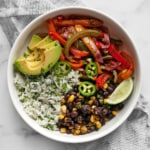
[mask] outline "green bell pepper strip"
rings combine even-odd
[[[82,82],[81,82],[78,88],[78,89],[80,93],[80,94],[86,97],[88,97],[94,95],[96,91],[96,87],[93,83],[86,81]]]
[[[98,68],[96,63],[95,62],[91,62],[87,64],[85,68],[85,70],[87,77],[92,78],[97,76],[98,74]]]
[[[69,54],[69,50],[71,46],[74,42],[80,38],[88,36],[94,36],[95,37],[100,36],[100,32],[96,30],[86,29],[88,30],[85,30],[78,32],[72,36],[70,37],[72,38],[68,39],[65,45],[65,49],[64,53],[67,59],[70,59]]]
[[[54,67],[54,74],[60,77],[62,77],[68,74],[69,72],[70,74],[71,68],[71,67],[69,63],[64,61],[59,61],[59,63],[58,61]]]

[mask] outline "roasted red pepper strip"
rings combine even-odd
[[[81,68],[84,64],[84,62],[85,61],[81,60],[77,62],[75,61],[74,63],[73,61],[68,63],[71,65],[72,69],[76,70],[77,69]]]
[[[117,61],[110,60],[109,63],[108,62],[105,66],[105,69],[108,71],[113,71],[114,69],[118,69],[118,67],[119,67],[121,63],[119,62],[115,62]]]
[[[105,33],[101,33],[100,39],[101,37],[102,43],[101,41],[97,41],[95,42],[96,46],[100,49],[101,47],[101,49],[105,49],[109,48],[110,44],[109,34]]]
[[[130,63],[130,67],[127,69],[122,70],[119,74],[119,78],[123,80],[124,80],[130,77],[131,76],[132,76],[134,69],[134,62],[131,56],[129,56],[126,52],[122,51],[120,54]]]
[[[54,25],[52,20],[49,20],[47,21],[48,25],[49,31],[53,31],[56,32],[56,29]]]
[[[103,86],[109,78],[110,76],[110,74],[106,73],[101,74],[99,77],[98,76],[96,80],[96,84],[99,88],[103,88]]]
[[[76,49],[72,47],[71,46],[70,51],[73,55],[79,57],[77,58],[85,57],[89,55],[89,52],[87,51],[81,51]]]
[[[66,44],[66,40],[61,37],[57,32],[51,31],[48,33],[52,36],[53,36],[54,39],[59,41],[62,45],[65,45]]]
[[[66,59],[64,55],[64,49],[62,49],[62,53],[59,60],[62,61],[66,61]]]
[[[66,61],[65,57],[63,53],[63,51],[60,57],[60,61]]]
[[[89,54],[89,52],[85,51],[81,51],[71,47],[70,49],[72,54],[78,57],[78,58],[88,56]],[[65,45],[66,44],[66,40],[62,37],[56,32],[51,31],[48,33],[52,36],[53,36],[54,39],[59,41],[62,45]]]
[[[126,59],[122,56],[120,54],[116,49],[114,45],[112,43],[109,48],[109,52],[112,57],[123,64],[127,69],[128,67],[129,69],[130,65]]]

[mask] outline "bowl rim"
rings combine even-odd
[[[82,143],[92,141],[103,137],[109,134],[120,126],[129,116],[132,112],[137,102],[141,88],[141,66],[138,52],[133,40],[129,34],[123,26],[115,19],[110,16],[112,15],[107,14],[102,11],[93,8],[89,8],[84,6],[72,6],[70,7],[66,7],[56,8],[49,11],[37,17],[26,26],[25,27],[21,32],[15,41],[15,43],[14,43],[9,56],[7,68],[7,80],[8,88],[11,99],[12,102],[16,110],[23,120],[35,131],[48,138],[59,142],[70,143]],[[130,41],[131,41],[132,45],[136,51],[135,52],[138,62],[138,66],[140,71],[138,72],[139,74],[139,79],[138,84],[137,93],[132,104],[132,106],[130,106],[130,108],[127,112],[126,116],[120,118],[118,122],[110,128],[109,128],[102,133],[104,134],[96,134],[93,136],[88,136],[86,139],[85,137],[79,140],[72,138],[71,137],[68,142],[68,139],[69,138],[61,138],[59,135],[55,137],[49,136],[48,134],[44,134],[41,130],[38,130],[38,128],[33,126],[24,115],[20,110],[15,102],[11,88],[10,82],[12,82],[9,74],[11,73],[11,65],[12,67],[11,61],[13,58],[13,54],[15,51],[15,47],[16,47],[18,42],[28,28],[46,16],[52,13],[65,10],[70,10],[72,9],[83,10],[88,11],[89,10],[93,12],[98,13],[109,19],[119,26],[126,34]]]

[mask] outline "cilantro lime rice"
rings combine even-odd
[[[15,72],[15,76],[14,81],[20,101],[22,102],[25,112],[32,118],[41,126],[45,127],[52,130],[58,130],[56,123],[57,123],[59,112],[60,114],[60,101],[68,91],[72,90],[73,86],[77,83],[79,82],[79,72],[77,71],[72,70],[70,73],[62,78],[55,75],[53,71],[52,71],[46,76],[42,75],[37,77],[31,77],[23,75],[17,72]]]

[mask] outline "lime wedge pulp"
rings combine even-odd
[[[120,103],[124,101],[129,97],[132,92],[133,88],[133,80],[131,77],[127,79],[122,81],[117,87],[114,91],[109,97],[107,101],[108,104],[114,105]]]

